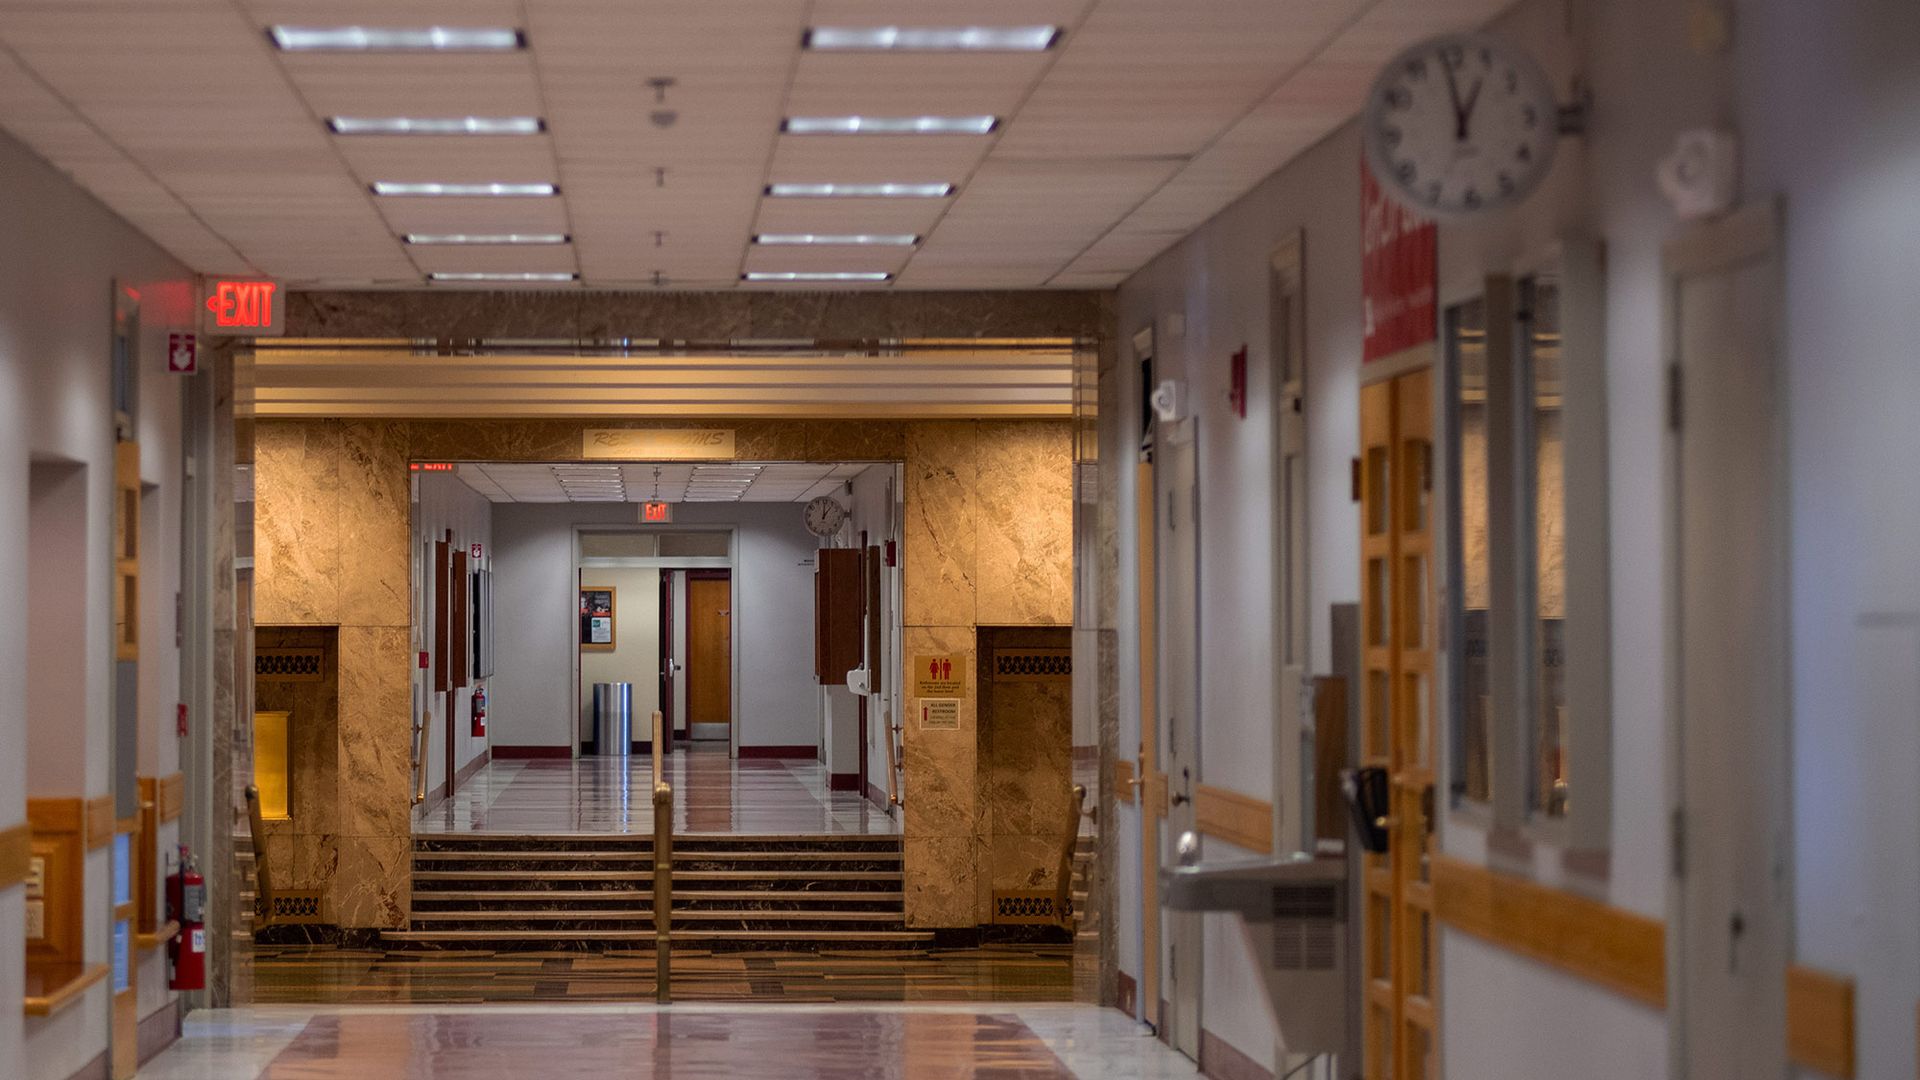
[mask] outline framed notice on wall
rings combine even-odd
[[[579,591],[580,601],[579,646],[584,651],[612,651],[615,647],[614,617],[615,613],[615,589],[611,587],[582,587]]]

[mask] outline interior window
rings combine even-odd
[[[1531,593],[1528,713],[1534,759],[1529,782],[1533,810],[1554,817],[1566,815],[1568,803],[1566,750],[1568,746],[1564,635],[1566,606],[1565,501],[1563,450],[1563,382],[1558,285],[1548,278],[1533,278],[1522,282],[1520,301],[1523,400],[1530,404],[1523,412],[1527,498],[1531,517],[1531,569],[1527,575]]]
[[[1487,362],[1484,301],[1477,299],[1450,308],[1447,315],[1451,375],[1448,436],[1452,441],[1454,519],[1451,523],[1454,589],[1450,591],[1456,648],[1451,650],[1455,749],[1452,788],[1457,799],[1485,803],[1492,798],[1490,749],[1491,689],[1488,669],[1491,597],[1491,566],[1489,550],[1489,511]]]

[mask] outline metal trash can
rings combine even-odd
[[[594,740],[597,754],[607,756],[628,756],[631,750],[633,713],[632,701],[633,685],[627,682],[600,682],[593,685]]]

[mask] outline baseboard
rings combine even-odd
[[[816,759],[816,748],[811,745],[743,745],[738,748],[738,757],[743,759],[752,758],[777,759]]]
[[[343,927],[336,924],[285,924],[263,927],[254,933],[256,944],[281,945],[318,945],[352,949],[366,949],[379,947],[383,931],[377,928]]]
[[[72,1074],[67,1080],[110,1080],[111,1071],[109,1067],[109,1061],[108,1052],[102,1050],[100,1054]]]
[[[488,748],[484,750],[472,760],[457,771],[453,786],[455,790],[491,762],[492,749]]]
[[[860,777],[858,773],[829,773],[829,791],[844,791],[857,792],[861,791]]]
[[[181,1033],[181,1007],[179,998],[175,997],[148,1016],[139,1021],[137,1032],[137,1062],[142,1066],[178,1039]]]
[[[1124,971],[1117,971],[1117,999],[1113,1004],[1131,1018],[1140,1019],[1137,999],[1138,993],[1137,983],[1134,977]]]
[[[1215,1080],[1274,1080],[1273,1072],[1203,1027],[1201,1031],[1199,1066],[1202,1075]]]
[[[551,746],[510,746],[500,745],[489,748],[490,758],[502,760],[555,759],[570,759],[573,755],[573,749],[571,745]]]

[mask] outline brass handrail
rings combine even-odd
[[[902,733],[902,728],[894,723],[894,719],[890,714],[883,719],[883,724],[886,734],[888,798],[890,815],[891,808],[904,806],[899,790],[900,754],[896,744],[896,737]],[[888,714],[892,709],[888,706]]]
[[[423,711],[415,730],[411,748],[412,765],[416,778],[412,801],[415,806],[422,803],[426,800],[427,778],[426,758],[428,734],[430,722],[430,713]]]
[[[665,735],[662,712],[656,710],[652,715],[652,787],[654,836],[653,841],[653,913],[656,953],[656,1001],[669,1004],[671,1000],[670,968],[671,964],[672,848],[673,807],[671,786],[664,778],[663,750]]]
[[[256,905],[257,912],[256,927],[264,926],[271,921],[274,912],[272,876],[270,872],[260,796],[257,786],[249,783],[244,790],[244,798],[247,806],[253,851]]]
[[[1055,918],[1065,927],[1072,929],[1075,915],[1072,909],[1072,882],[1073,862],[1078,847],[1079,829],[1087,789],[1082,785],[1076,784],[1071,787],[1071,796],[1068,802],[1069,813],[1062,839],[1057,871],[1054,905]]]

